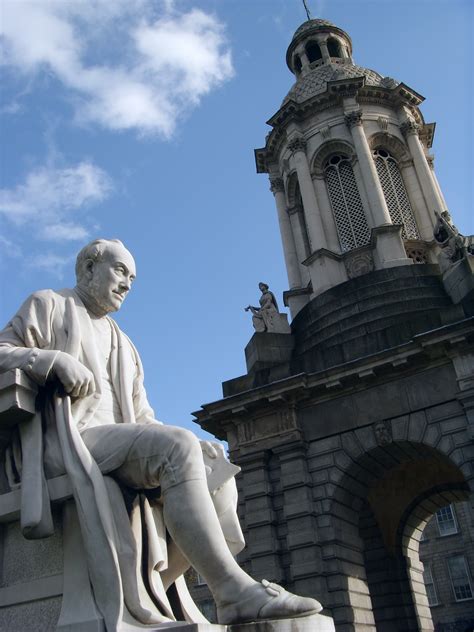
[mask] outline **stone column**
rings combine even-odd
[[[422,239],[429,241],[433,239],[434,218],[429,212],[419,182],[416,172],[413,165],[413,159],[399,163],[400,170],[415,217],[418,228]]]
[[[301,266],[301,262],[307,258],[308,254],[305,242],[306,242],[304,232],[305,228],[302,224],[303,216],[303,210],[298,206],[294,206],[287,210],[289,217],[295,244],[300,273],[302,284],[305,288],[308,284],[310,279],[309,271],[306,267]]]
[[[340,252],[340,245],[333,213],[328,194],[324,178],[324,174],[313,175],[313,183],[316,195],[321,212],[325,233],[327,237],[328,248],[335,252]]]
[[[360,167],[365,187],[369,200],[370,208],[372,216],[372,227],[382,226],[392,223],[383,192],[369,145],[362,124],[362,110],[353,110],[345,113],[345,121],[350,130]]]
[[[290,289],[301,287],[301,276],[294,238],[287,209],[284,188],[284,184],[282,178],[277,177],[275,178],[270,178],[270,189],[274,195],[277,209],[280,232],[281,236],[288,279]]]
[[[418,135],[419,125],[407,116],[401,126],[401,130],[405,137],[409,148],[425,199],[429,209],[430,214],[434,214],[435,211],[439,213],[445,210],[444,205],[440,197],[435,183],[421,142]]]
[[[412,265],[413,261],[407,257],[401,235],[401,228],[392,223],[376,168],[362,123],[362,110],[345,111],[345,121],[350,130],[369,202],[371,213],[372,241],[375,245],[374,260],[377,269],[392,267],[400,265]],[[348,99],[345,99],[345,106],[347,106]],[[351,104],[355,101],[351,99]]]
[[[431,173],[432,178],[436,187],[437,191],[443,205],[443,210],[448,210],[447,204],[440,186],[434,167],[434,157],[432,156],[429,158],[427,158],[430,167]]]
[[[318,42],[321,52],[324,62],[329,62],[330,58],[326,40]]]
[[[326,240],[314,189],[312,181],[306,153],[306,142],[303,137],[297,136],[289,142],[288,147],[292,153],[303,203],[303,207],[311,250],[312,252],[326,247]]]

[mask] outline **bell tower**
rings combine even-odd
[[[474,408],[474,236],[462,236],[451,221],[435,176],[430,153],[435,124],[426,124],[419,108],[424,98],[404,84],[355,64],[349,34],[326,20],[310,19],[296,29],[285,60],[297,80],[268,124],[272,127],[264,147],[255,151],[258,173],[267,173],[275,199],[289,284],[284,296],[293,318],[288,332],[256,329],[245,349],[247,372],[223,383],[223,398],[194,413],[200,427],[228,442],[231,460],[241,466],[239,508],[247,545],[238,561],[256,577],[275,580],[296,593],[317,597],[334,619],[337,632],[395,632],[401,630],[434,630],[419,554],[421,535],[427,520],[438,510],[462,500],[472,523]],[[432,616],[439,622],[463,621],[463,629],[473,629],[473,619],[448,597]],[[449,585],[441,564],[425,557],[428,566],[433,562],[434,581]],[[437,541],[435,548],[439,559],[448,552]],[[464,554],[474,560],[471,544]]]
[[[286,61],[296,80],[277,112],[267,121],[271,128],[263,148],[255,150],[257,172],[269,174],[270,186],[275,198],[289,285],[284,297],[293,317],[313,298],[333,287],[355,277],[386,268],[436,262],[433,241],[433,230],[437,214],[447,209],[433,170],[433,157],[428,153],[432,143],[435,125],[425,123],[419,108],[423,97],[403,83],[354,63],[351,38],[345,31],[326,20],[310,18],[297,29],[287,50]]]

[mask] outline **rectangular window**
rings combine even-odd
[[[440,509],[436,513],[436,517],[440,536],[445,536],[454,534],[458,532],[457,526],[455,518],[454,511],[452,505],[449,505]]]
[[[196,585],[206,585],[206,581],[205,580],[200,574],[196,572],[197,579],[196,580]]]
[[[427,595],[428,599],[428,603],[430,607],[434,606],[438,604],[438,599],[430,565],[426,565],[424,569],[423,576],[424,581]]]
[[[473,597],[472,588],[469,571],[466,559],[463,555],[457,555],[448,558],[448,567],[454,594],[456,601],[462,601],[470,599]]]

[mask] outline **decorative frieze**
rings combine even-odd
[[[406,121],[400,126],[403,135],[406,136],[414,134],[418,134],[418,133],[420,129],[420,125],[415,122],[414,120],[410,119]]]
[[[289,142],[288,146],[289,150],[293,153],[295,153],[299,151],[304,152],[306,151],[307,143],[305,139],[301,136],[298,136]]]
[[[243,422],[238,425],[238,437],[240,445],[251,443],[264,439],[277,436],[281,436],[298,429],[296,411],[292,406],[284,410],[278,410],[269,415]]]
[[[362,125],[362,111],[360,110],[355,110],[353,111],[347,112],[344,117],[345,122],[346,124],[349,128],[350,129],[355,126]]]
[[[276,178],[270,178],[270,189],[273,194],[277,193],[278,192],[284,192],[284,184],[283,179],[279,177],[274,177]]]

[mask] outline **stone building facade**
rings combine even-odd
[[[419,107],[424,98],[404,84],[354,64],[351,39],[343,30],[324,20],[308,20],[296,32],[287,51],[287,63],[297,80],[273,118],[265,147],[255,151],[258,173],[268,173],[275,200],[290,288],[283,295],[292,315],[291,334],[255,333],[246,348],[247,373],[223,384],[223,399],[204,406],[195,414],[199,425],[229,443],[231,459],[241,466],[239,510],[247,541],[240,563],[256,577],[277,581],[297,593],[318,597],[335,620],[337,632],[402,632],[434,629],[419,553],[423,529],[435,512],[453,503],[464,502],[472,513],[474,413],[474,258],[444,211],[446,207],[429,152],[435,125],[425,123]],[[442,222],[453,241],[432,238]]]
[[[474,602],[474,585],[472,573],[474,566],[474,517],[470,503],[461,502],[445,506],[434,515],[425,528],[420,544],[420,558],[424,566],[424,577],[428,600],[437,632],[466,632],[473,629]]]

